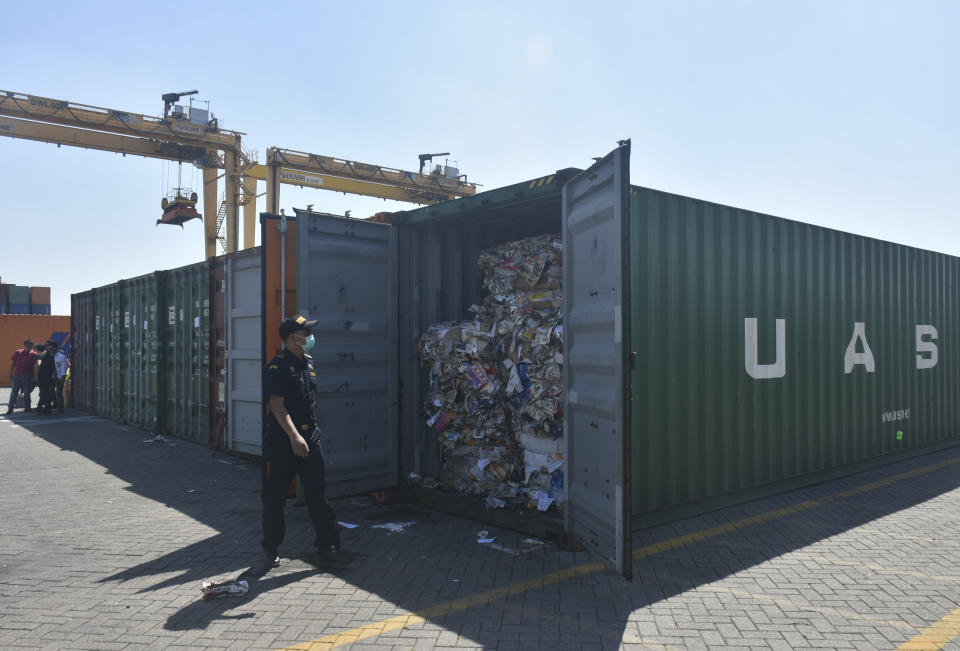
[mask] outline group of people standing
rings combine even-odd
[[[69,360],[59,349],[57,342],[50,340],[43,344],[36,345],[31,339],[26,339],[22,349],[18,349],[11,357],[10,376],[12,387],[6,415],[13,413],[19,396],[24,396],[25,412],[31,412],[31,395],[34,387],[39,387],[39,400],[37,408],[40,413],[50,414],[55,407],[62,413],[64,408],[63,390],[69,367]]]

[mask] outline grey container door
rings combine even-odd
[[[297,312],[318,322],[313,331],[317,342],[311,353],[317,373],[318,395],[317,422],[326,459],[327,493],[331,498],[392,487],[398,485],[398,417],[396,235],[389,225],[297,211]]]
[[[625,351],[629,351],[629,140],[617,149],[563,186],[563,203],[564,378],[565,386],[564,419],[567,502],[565,508],[565,529],[614,564],[619,572],[629,578],[632,574],[630,513],[630,475],[629,376]]]
[[[227,445],[232,450],[258,455],[262,454],[262,437],[261,433],[264,411],[262,396],[262,294],[261,261],[260,256],[227,257],[225,274],[227,337],[226,349],[227,435]]]

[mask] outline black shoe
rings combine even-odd
[[[32,410],[32,408],[28,406],[24,408],[25,413],[30,413]]]
[[[328,550],[318,551],[308,557],[308,561],[318,567],[342,567],[347,565],[354,560],[355,555],[348,551],[332,548]]]
[[[263,560],[264,564],[268,567],[280,567],[280,558],[276,550],[263,549]]]
[[[5,415],[9,415],[13,413],[13,408],[8,407],[8,408],[5,413],[7,414]]]

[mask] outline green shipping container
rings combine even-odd
[[[632,339],[637,358],[632,376],[633,416],[633,509],[638,514],[706,500],[960,436],[960,358],[951,342],[960,341],[960,307],[954,290],[960,277],[958,258],[637,187],[631,202]]]
[[[94,290],[71,295],[71,365],[70,372],[71,384],[70,397],[71,407],[94,412],[94,370],[95,365],[94,346],[96,332],[94,328],[95,321],[94,310]]]
[[[166,272],[156,272],[122,281],[118,285],[123,297],[123,383],[124,397],[122,421],[149,431],[161,431],[161,411],[164,406],[161,399],[164,346],[166,323],[160,319],[158,306],[166,288]]]
[[[352,428],[349,408],[339,415],[333,393],[323,418],[341,428],[343,441],[361,441],[366,454],[332,449],[331,460],[385,486],[412,472],[427,476],[438,470],[437,442],[420,414],[428,379],[415,351],[418,338],[433,323],[470,318],[469,306],[483,300],[478,255],[487,246],[540,234],[562,233],[564,247],[565,527],[630,575],[632,529],[819,480],[887,459],[891,454],[948,444],[960,434],[960,356],[951,345],[960,338],[960,307],[954,294],[960,275],[960,259],[630,185],[628,142],[584,172],[570,170],[469,197],[394,215],[394,227],[298,212],[298,306],[337,346],[330,349],[319,335],[315,356],[320,383],[349,405],[358,394],[371,412],[387,414],[386,441]],[[396,361],[382,358],[396,332]],[[398,394],[389,377],[395,367],[403,390]],[[370,298],[378,296],[383,308],[374,314]]]
[[[93,374],[93,409],[96,414],[119,420],[124,412],[124,390],[123,386],[124,354],[123,336],[124,324],[123,293],[119,283],[93,289],[94,337],[93,355],[94,359]]]
[[[210,307],[209,266],[207,261],[168,271],[165,298],[161,305],[166,327],[164,385],[164,398],[163,431],[178,437],[207,444],[209,436],[210,375]]]
[[[29,306],[30,302],[30,288],[27,286],[9,285],[9,291],[8,300],[9,304],[25,305]]]

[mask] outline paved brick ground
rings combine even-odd
[[[65,415],[0,417],[0,647],[61,649],[208,648],[269,649],[304,643],[418,611],[427,611],[424,620],[343,646],[352,649],[386,649],[831,648],[894,649],[960,608],[960,463],[694,542],[636,560],[632,584],[607,571],[585,573],[542,587],[531,587],[533,580],[598,560],[593,556],[555,550],[517,557],[476,544],[477,523],[406,506],[382,506],[364,497],[337,502],[339,519],[360,525],[343,538],[361,556],[350,568],[334,574],[318,571],[298,557],[310,550],[311,534],[304,509],[290,506],[283,566],[265,573],[250,570],[258,562],[259,467],[185,441],[151,442],[146,432],[70,410]],[[821,485],[648,530],[635,536],[638,548],[816,499],[960,456],[958,447]],[[245,574],[252,585],[247,597],[200,601],[200,582]],[[489,590],[523,582],[524,588],[505,598],[489,598]],[[441,609],[434,607],[485,593],[475,606]],[[957,626],[941,625],[950,648],[958,649]],[[519,536],[485,526],[506,545],[517,545]],[[391,532],[384,523],[411,523],[401,532]]]

